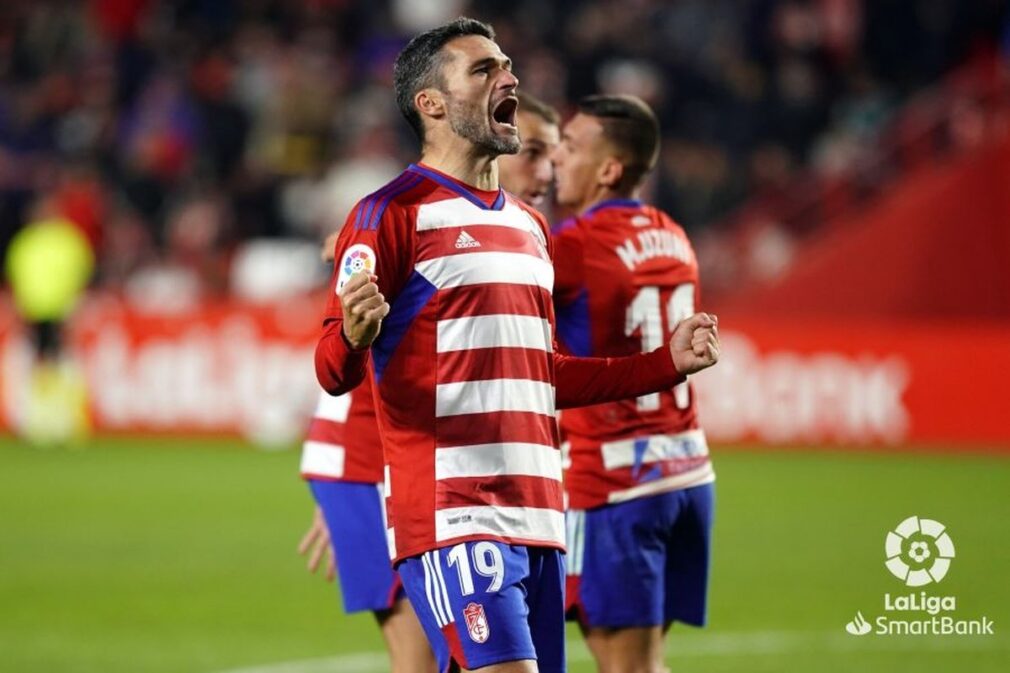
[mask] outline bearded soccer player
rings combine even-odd
[[[663,634],[675,620],[701,627],[705,622],[714,475],[704,432],[699,428],[694,397],[686,381],[673,388],[633,399],[566,411],[560,422],[569,442],[570,466],[565,474],[568,497],[569,606],[578,617],[589,647],[602,671],[662,671]],[[564,127],[561,143],[553,153],[557,200],[578,214],[555,230],[555,295],[559,340],[568,352],[582,356],[620,356],[654,349],[694,313],[699,295],[698,269],[693,250],[683,230],[666,214],[637,200],[642,181],[657,160],[660,127],[651,109],[640,99],[624,96],[594,96],[581,100],[578,113]]]
[[[670,388],[719,359],[716,319],[700,313],[682,322],[667,345],[627,358],[574,358],[558,355],[554,340],[552,245],[542,215],[500,189],[496,156],[518,152],[520,144],[515,122],[517,81],[489,26],[470,19],[460,19],[415,37],[399,55],[393,70],[398,106],[422,141],[422,159],[384,188],[361,201],[351,213],[336,246],[337,269],[316,354],[317,377],[326,392],[340,395],[372,377],[386,472],[387,538],[393,562],[444,671],[452,664],[489,673],[556,672],[564,671],[563,576],[564,524],[555,407],[582,405],[638,396]]]

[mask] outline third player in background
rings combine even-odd
[[[568,606],[578,618],[589,647],[602,671],[662,671],[664,634],[675,620],[700,627],[705,623],[710,544],[715,478],[704,433],[698,425],[695,401],[687,381],[670,390],[633,399],[565,411],[560,422],[570,447],[565,483],[568,498]],[[558,203],[578,215],[555,227],[555,298],[559,340],[573,355],[614,357],[649,351],[668,340],[678,322],[695,313],[700,295],[696,258],[685,232],[667,215],[636,197],[659,152],[659,124],[644,101],[629,96],[594,96],[581,100],[578,113],[565,126],[560,144],[553,152]]]

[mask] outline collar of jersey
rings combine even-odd
[[[619,207],[638,208],[642,207],[643,203],[639,200],[635,199],[609,199],[597,203],[592,206],[583,212],[581,216],[588,216],[600,210],[607,208],[615,208]]]
[[[505,192],[499,187],[497,196],[494,202],[490,205],[486,203],[469,188],[457,180],[447,175],[429,167],[417,164],[410,164],[408,170],[428,178],[448,189],[455,192],[481,209],[490,210],[500,210],[505,206]]]

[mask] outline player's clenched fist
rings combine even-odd
[[[715,364],[719,358],[718,320],[714,314],[698,313],[678,323],[670,341],[670,347],[676,369],[684,375],[693,374]]]
[[[382,319],[389,313],[390,307],[376,284],[377,277],[363,272],[357,272],[352,275],[339,293],[344,317],[343,326],[344,336],[354,349],[360,350],[369,347],[379,334]]]

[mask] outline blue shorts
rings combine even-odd
[[[678,621],[701,627],[706,623],[711,533],[714,505],[714,483],[699,486],[586,510],[570,510],[567,515],[568,541],[568,615],[579,620],[584,626],[612,628],[662,626]]]
[[[397,568],[408,596],[419,618],[438,661],[440,672],[448,671],[451,659],[467,670],[499,663],[528,659],[537,660],[539,673],[561,673],[565,670],[564,585],[564,554],[556,549],[520,546],[491,541],[473,541],[429,552],[402,561]]]
[[[387,547],[383,503],[382,484],[313,480],[309,484],[314,498],[322,510],[330,535],[339,578],[345,612],[376,611],[390,609],[403,590],[398,576],[392,568]]]

